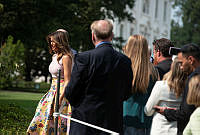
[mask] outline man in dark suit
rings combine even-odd
[[[71,75],[71,79],[68,85],[65,90],[65,96],[69,101],[72,107],[72,118],[80,120],[122,134],[123,129],[123,101],[129,97],[131,91],[132,79],[132,75],[131,62],[129,58],[122,54],[114,50],[111,43],[113,36],[113,26],[111,22],[107,20],[101,20],[97,21],[94,21],[91,26],[92,34],[92,41],[96,48],[76,55],[74,59],[74,65],[73,70]],[[103,135],[108,133],[89,127],[87,127],[78,123],[71,121],[70,130],[70,135]]]
[[[170,69],[172,61],[172,55],[169,54],[169,49],[170,47],[174,47],[174,46],[171,41],[165,38],[160,38],[162,39],[155,40],[153,43],[153,48],[154,60],[154,64],[156,65],[155,67],[158,71],[160,76],[160,80],[162,80],[165,73],[167,73]]]
[[[183,96],[182,101],[180,105],[180,108],[176,110],[170,109],[165,108],[167,107],[161,107],[157,106],[154,108],[157,108],[159,113],[163,114],[169,122],[170,121],[177,121],[177,126],[178,130],[177,133],[178,135],[182,135],[182,133],[187,124],[189,120],[190,116],[196,108],[194,105],[190,105],[186,102],[188,91],[188,85],[191,78],[196,75],[200,74],[200,48],[199,46],[192,43],[185,45],[181,48],[179,53],[178,54],[178,59],[182,65],[181,67],[183,71],[187,73],[189,76],[188,75],[188,80],[186,81],[186,85],[184,90],[183,92]]]

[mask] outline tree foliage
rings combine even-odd
[[[80,51],[84,51],[93,48],[93,45],[91,45],[91,38],[90,25],[94,20],[108,18],[112,19],[117,17],[121,20],[126,18],[130,21],[133,20],[132,15],[124,8],[128,7],[132,8],[134,4],[134,0],[27,0],[2,0],[1,2],[4,8],[3,12],[0,13],[0,41],[2,45],[6,37],[11,34],[16,38],[14,39],[20,39],[24,43],[26,60],[25,58],[26,70],[25,75],[27,80],[31,80],[35,76],[48,76],[48,66],[51,60],[51,57],[48,52],[47,42],[46,44],[45,38],[49,33],[61,28],[65,29],[69,32],[70,44],[73,48]]]
[[[172,21],[171,38],[173,40],[176,42],[177,42],[177,46],[181,46],[188,43],[192,42],[197,44],[200,45],[200,11],[200,1],[198,0],[175,0],[174,5],[174,7],[177,7],[177,5],[180,9],[181,10],[177,12],[177,15],[180,16],[181,14],[182,24],[178,23],[179,22]]]
[[[24,59],[24,48],[23,43],[19,40],[15,43],[13,43],[13,39],[14,40],[12,36],[8,36],[8,37],[5,43],[0,49],[0,77],[1,75],[0,82],[0,88],[4,88],[9,87],[11,86],[11,82],[14,80],[22,78],[21,78],[24,72],[24,66],[25,68]]]
[[[0,13],[3,12],[3,4],[0,3]]]

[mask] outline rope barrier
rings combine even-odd
[[[60,84],[60,77],[61,71],[59,68],[58,73],[57,88],[56,103],[55,112],[53,114],[54,118],[55,116],[55,121],[54,126],[55,130],[54,135],[57,135],[58,123],[58,116],[69,119],[73,121],[87,126],[103,131],[111,134],[112,135],[119,135],[119,133],[114,132],[110,130],[99,127],[85,122],[75,119],[65,115],[59,113],[59,100]]]
[[[55,112],[54,111],[53,116],[56,117],[60,116],[60,113]]]
[[[57,113],[53,113],[53,116],[59,116],[60,114],[60,117],[66,118],[78,123],[91,127],[97,129],[111,134],[112,135],[119,135],[119,133],[106,129],[101,127],[90,124],[76,119],[70,117],[62,114]]]

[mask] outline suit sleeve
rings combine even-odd
[[[75,58],[74,59],[74,66],[72,71],[71,78],[69,83],[65,89],[65,96],[68,100],[72,106],[75,106],[79,104],[84,95],[84,91],[86,86],[85,85],[85,81],[87,77],[88,67],[88,54],[77,54]]]
[[[187,101],[183,101],[183,104],[180,109],[176,110],[167,110],[167,108],[164,112],[164,115],[168,121],[184,121],[188,120],[188,119],[192,113],[194,111],[195,107],[194,105],[189,105],[185,102]]]
[[[125,83],[124,85],[125,89],[124,92],[123,101],[127,100],[132,94],[131,90],[132,92],[132,84],[133,74],[131,64],[131,62],[128,58],[129,65],[128,63],[128,67],[127,65],[125,71],[124,69],[125,73],[122,74],[127,74],[125,78],[124,77],[125,82],[124,80]]]

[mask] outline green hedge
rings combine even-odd
[[[7,90],[19,91],[30,92],[42,93],[46,93],[49,89],[50,88],[50,84],[49,84],[45,82],[37,83],[30,81],[31,82],[25,81],[13,81],[12,83],[12,87],[7,88]]]
[[[6,105],[0,104],[0,133],[1,135],[8,134],[8,135],[25,134],[28,127],[33,116],[27,111],[22,108],[21,108],[13,103],[11,104],[4,104]]]

